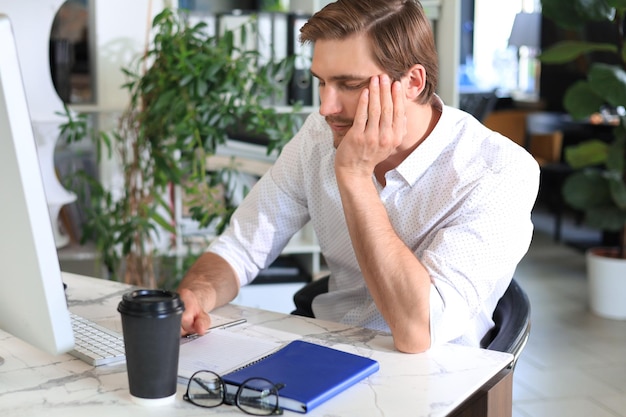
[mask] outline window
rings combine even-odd
[[[473,87],[488,90],[498,88],[507,91],[515,90],[518,85],[518,52],[516,48],[508,46],[508,40],[510,36],[513,23],[516,14],[522,11],[527,12],[532,12],[540,10],[539,0],[474,0],[474,41],[473,56],[465,58],[466,65],[464,69],[468,79],[473,83]]]

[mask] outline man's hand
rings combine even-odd
[[[199,257],[186,274],[178,288],[178,292],[185,305],[185,310],[182,317],[181,330],[181,335],[194,334],[204,335],[209,328],[211,321],[208,312],[229,302],[236,297],[239,289],[239,281],[233,268],[220,256],[210,252],[206,252]]]
[[[406,130],[405,99],[400,81],[392,82],[387,74],[370,78],[369,88],[365,88],[360,96],[352,126],[343,139],[337,149],[335,164],[336,170],[344,170],[352,175],[366,176],[370,177],[376,166],[390,156],[402,143]]]
[[[211,320],[209,315],[205,312],[196,296],[191,290],[185,289],[180,289],[179,295],[185,305],[185,309],[182,316],[181,325],[181,336],[192,334],[204,335],[210,326]]]

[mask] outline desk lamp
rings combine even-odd
[[[537,12],[529,13],[524,12],[516,14],[508,44],[518,49],[518,93],[524,98],[531,101],[537,101],[539,98],[539,84],[540,64],[537,58],[540,50],[541,34],[541,13]]]

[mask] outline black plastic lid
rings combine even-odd
[[[121,301],[118,306],[118,311],[123,314],[141,317],[157,317],[175,314],[181,314],[184,309],[184,304],[177,293],[163,290],[141,289],[124,294]]]

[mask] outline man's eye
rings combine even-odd
[[[364,88],[362,84],[346,84],[342,86],[344,87],[343,88],[347,90],[356,90]]]

